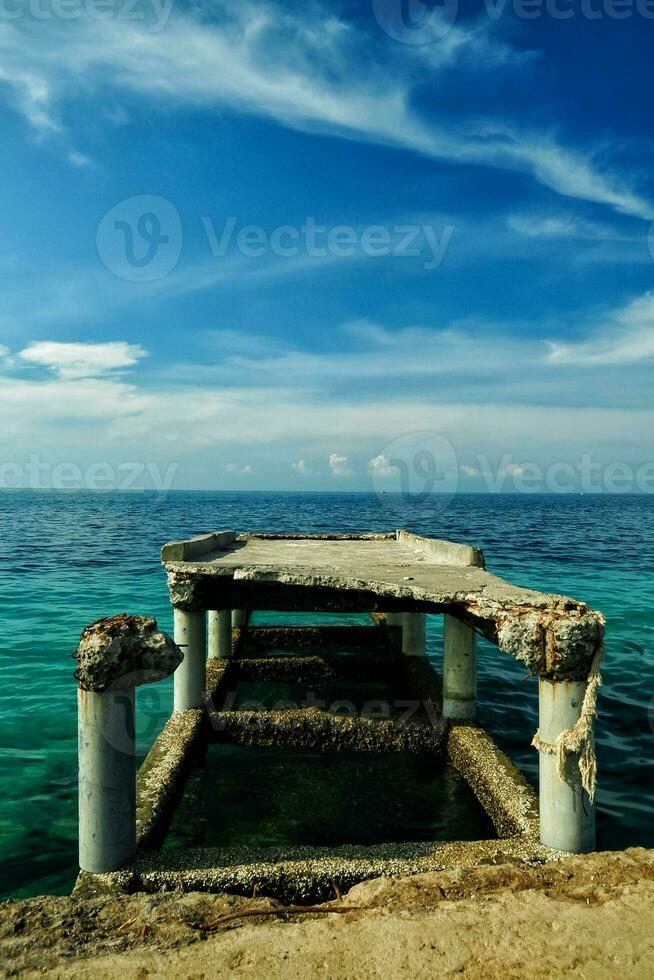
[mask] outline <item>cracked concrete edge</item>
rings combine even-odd
[[[494,825],[499,837],[503,839],[522,838],[526,841],[539,842],[539,806],[537,793],[517,768],[499,748],[489,734],[482,728],[470,725],[459,724],[451,727],[448,737],[447,747],[449,756],[455,767],[465,779]]]

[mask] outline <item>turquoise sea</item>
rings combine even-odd
[[[162,628],[172,632],[172,617],[158,551],[165,541],[217,529],[323,532],[385,530],[399,527],[483,546],[489,569],[524,586],[570,594],[603,611],[607,618],[607,649],[597,731],[599,768],[598,831],[600,848],[622,848],[637,844],[654,846],[654,497],[626,496],[459,495],[445,506],[438,499],[416,502],[392,495],[296,493],[234,493],[104,494],[5,491],[0,496],[0,896],[66,892],[73,882],[76,866],[76,701],[71,655],[83,626],[92,620],[122,611],[156,615]],[[537,758],[529,743],[537,724],[537,682],[506,655],[484,642],[480,643],[480,719],[531,780],[536,778]],[[171,710],[171,681],[139,691],[139,752],[143,756]],[[438,665],[441,638],[437,616],[429,627],[429,653]]]

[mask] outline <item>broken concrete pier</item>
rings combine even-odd
[[[480,549],[400,531],[381,534],[319,535],[240,534],[228,530],[165,545],[162,551],[174,613],[176,642],[162,645],[163,673],[172,665],[165,648],[184,656],[174,675],[174,712],[137,775],[135,800],[128,793],[124,802],[132,817],[121,816],[125,855],[120,871],[98,878],[83,874],[77,887],[154,891],[165,889],[227,890],[246,894],[254,888],[291,901],[315,900],[329,894],[335,880],[341,888],[380,874],[405,874],[507,859],[532,863],[547,860],[564,851],[586,851],[594,848],[594,758],[592,725],[603,644],[604,617],[579,600],[517,587],[487,572]],[[383,753],[408,752],[449,760],[461,774],[494,824],[496,840],[399,843],[367,846],[159,850],[195,759],[213,742]],[[540,683],[541,724],[533,740],[541,757],[541,800],[487,732],[475,725],[477,639],[480,635],[520,662]],[[332,677],[347,683],[383,676],[399,691],[408,692],[416,706],[409,720],[391,706],[383,717],[359,713],[350,718],[312,706],[249,710],[228,697],[243,681],[285,679],[299,684]],[[250,623],[253,611],[328,612],[367,617],[368,626],[257,626]],[[445,616],[442,680],[426,654],[426,616]],[[97,873],[102,862],[84,860],[83,869]]]

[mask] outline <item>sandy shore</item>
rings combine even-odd
[[[178,894],[139,895],[80,900],[66,897],[7,902],[0,905],[0,962],[3,976],[106,977],[210,977],[232,972],[237,976],[367,978],[459,976],[488,980],[499,978],[576,976],[585,977],[654,977],[654,851],[632,849],[626,852],[597,854],[531,868],[514,865],[487,866],[453,873],[430,873],[402,879],[378,879],[355,886],[348,894],[320,908],[352,908],[346,912],[287,913],[279,903],[265,898],[248,899],[230,895]]]

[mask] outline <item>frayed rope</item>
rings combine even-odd
[[[558,737],[555,744],[543,742],[538,729],[532,740],[532,746],[547,755],[557,755],[557,770],[560,780],[565,783],[565,776],[567,757],[571,754],[579,754],[579,767],[582,785],[592,802],[595,795],[597,769],[593,735],[593,724],[596,713],[597,690],[603,681],[599,670],[604,654],[604,648],[602,643],[593,660],[587,679],[587,686],[583,701],[579,719],[574,726],[561,732]]]

